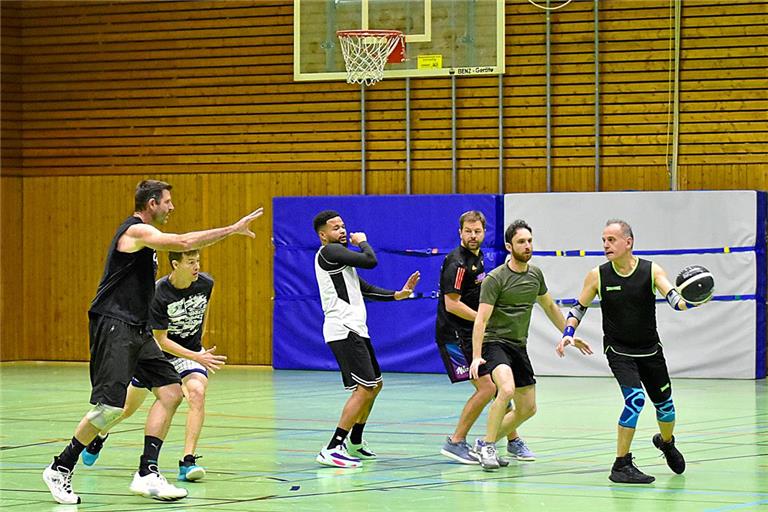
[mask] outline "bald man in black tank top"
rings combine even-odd
[[[618,423],[617,455],[610,474],[610,480],[617,483],[642,484],[652,483],[655,478],[640,471],[634,464],[630,448],[639,414],[645,403],[646,392],[655,407],[660,431],[651,441],[663,453],[670,468],[680,475],[685,469],[685,460],[675,445],[673,433],[675,422],[675,412],[669,375],[656,325],[656,291],[660,292],[674,309],[681,311],[694,307],[684,301],[674,288],[661,265],[633,256],[634,237],[631,227],[624,220],[612,219],[607,222],[602,235],[604,251],[608,261],[588,273],[577,303],[569,313],[562,339],[557,348],[558,353],[562,358],[564,347],[572,343],[575,330],[595,297],[599,296],[603,319],[604,349],[610,368],[621,389],[625,404]]]

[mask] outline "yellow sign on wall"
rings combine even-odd
[[[442,69],[442,54],[427,54],[425,55],[418,55],[418,70],[427,69]]]

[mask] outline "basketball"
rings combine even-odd
[[[714,279],[709,270],[702,266],[698,265],[692,265],[682,269],[676,279],[676,286],[678,291],[685,301],[691,304],[697,305],[702,304],[710,300],[713,294],[714,288]]]

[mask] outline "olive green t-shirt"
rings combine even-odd
[[[533,305],[538,297],[547,293],[547,288],[542,271],[537,267],[529,264],[526,272],[520,273],[512,271],[506,263],[491,271],[481,283],[480,302],[494,306],[493,311],[487,323],[484,338],[484,343],[493,342],[507,343],[518,346],[526,346]]]

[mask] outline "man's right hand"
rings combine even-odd
[[[251,238],[255,238],[255,235],[249,228],[250,223],[254,220],[259,217],[263,214],[263,207],[259,207],[259,208],[247,215],[242,218],[237,222],[233,225],[234,229],[234,234],[238,234],[248,236]]]
[[[350,233],[350,235],[349,239],[351,244],[355,246],[359,246],[360,243],[365,242],[367,241],[367,237],[365,233],[363,232],[356,232],[354,233]]]
[[[487,361],[481,357],[474,357],[471,363],[469,371],[470,373],[470,378],[474,380],[479,378],[479,366],[485,363]]]
[[[223,355],[214,354],[217,347],[214,346],[209,349],[202,350],[194,360],[199,363],[212,373],[219,369],[226,364],[227,356]]]

